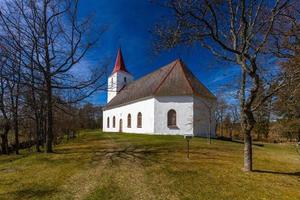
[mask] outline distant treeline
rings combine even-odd
[[[102,107],[93,105],[89,103],[83,105],[75,107],[67,107],[56,109],[54,109],[54,145],[58,144],[64,139],[69,139],[76,138],[80,130],[85,129],[102,129]],[[45,145],[46,135],[46,121],[42,122],[43,125],[39,128],[40,133],[40,137],[36,139],[36,127],[35,122],[32,118],[28,117],[20,118],[19,143],[19,149],[28,149],[34,150],[37,146],[40,152]],[[12,153],[16,148],[14,136],[14,132],[12,130],[8,132],[8,153]],[[0,147],[0,152],[2,152],[2,147]],[[30,115],[30,113],[27,114]],[[0,132],[1,135],[1,129]]]

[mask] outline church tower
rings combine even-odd
[[[108,86],[107,103],[118,94],[118,93],[125,85],[130,83],[133,81],[133,77],[128,71],[125,66],[125,65],[122,54],[121,48],[119,48],[113,71],[111,75],[109,76],[108,81]]]

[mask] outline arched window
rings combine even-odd
[[[116,124],[115,120],[115,116],[113,116],[113,128],[115,128]]]
[[[167,123],[168,127],[174,127],[178,126],[176,124],[176,111],[172,109],[168,111],[167,118]]]
[[[110,125],[109,121],[110,123],[109,118],[110,117],[107,117],[107,127],[108,129]]]
[[[142,115],[140,111],[137,116],[137,128],[142,128]]]
[[[131,128],[131,114],[128,114],[127,119],[127,127],[130,128]]]

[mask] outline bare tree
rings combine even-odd
[[[46,151],[49,153],[53,151],[52,147],[54,138],[53,127],[54,123],[53,118],[53,114],[54,104],[70,102],[74,103],[83,99],[104,87],[105,68],[101,68],[99,72],[87,72],[91,77],[77,78],[73,71],[79,65],[81,61],[98,40],[104,29],[98,30],[98,33],[91,32],[91,19],[90,17],[79,20],[78,13],[78,0],[45,0],[41,1],[21,0],[15,0],[13,1],[7,1],[5,8],[0,11],[0,20],[3,25],[2,27],[15,42],[13,47],[22,52],[22,63],[28,72],[28,77],[36,76],[30,80],[35,82],[31,89],[42,91],[45,98],[45,104],[47,116],[46,130]],[[22,34],[22,41],[19,41],[15,31]],[[34,98],[35,93],[30,97]],[[26,80],[31,79],[26,76]],[[10,52],[12,55],[16,52]],[[56,102],[63,98],[64,100]],[[7,40],[4,36],[2,39]],[[35,71],[32,74],[31,70]],[[58,96],[62,98],[55,98]]]
[[[212,54],[221,59],[232,63],[239,67],[241,72],[239,95],[241,122],[241,126],[244,137],[244,171],[252,171],[252,130],[256,122],[254,115],[254,111],[258,109],[265,101],[282,88],[285,83],[283,82],[284,75],[278,73],[275,66],[262,61],[270,59],[274,56],[274,49],[279,48],[282,42],[278,42],[282,37],[286,30],[292,30],[292,27],[296,27],[298,16],[298,12],[294,9],[299,7],[298,1],[288,0],[261,1],[253,0],[229,0],[225,1],[207,0],[171,0],[165,5],[172,10],[173,15],[166,20],[167,22],[156,27],[156,33],[159,37],[157,44],[158,49],[171,48],[180,43],[191,44],[197,42],[205,48],[209,49]],[[263,79],[263,89],[269,93],[262,95],[259,92],[259,87]]]
[[[2,133],[1,134],[1,150],[3,154],[7,154],[9,153],[8,144],[8,133],[11,128],[10,118],[9,111],[7,108],[7,101],[8,101],[5,94],[7,93],[7,70],[5,66],[6,66],[6,52],[5,52],[3,44],[1,44],[1,50],[0,48],[1,53],[0,68],[0,104],[1,118],[2,118],[0,122],[1,122]]]
[[[19,123],[20,119],[19,115],[19,111],[21,92],[21,75],[20,58],[18,53],[16,53],[13,57],[8,59],[6,62],[10,62],[10,66],[5,69],[9,69],[8,76],[10,76],[6,79],[7,87],[7,96],[9,99],[9,104],[6,106],[9,106],[11,115],[12,115],[12,125],[14,132],[15,138],[15,142],[14,147],[16,154],[19,154]]]
[[[292,80],[294,79],[289,80],[285,87],[283,91],[276,95],[274,102],[273,110],[277,116],[279,116],[278,122],[282,125],[281,134],[288,136],[290,140],[297,137],[298,142],[300,142],[300,74],[299,72],[297,81]],[[300,55],[298,50],[295,57],[290,59],[282,64],[282,68],[286,73],[293,74],[300,68]]]

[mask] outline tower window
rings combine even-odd
[[[142,115],[140,111],[137,116],[137,128],[142,128]]]
[[[177,126],[176,123],[176,111],[172,109],[168,111],[167,118],[167,124],[169,128],[175,128]]]
[[[125,76],[124,78],[124,83],[128,82],[127,81],[127,78]]]

